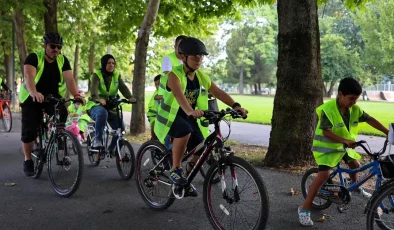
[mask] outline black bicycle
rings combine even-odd
[[[212,225],[215,229],[265,229],[268,220],[269,210],[269,204],[268,195],[262,178],[255,168],[246,161],[235,156],[230,146],[224,146],[224,143],[219,124],[222,119],[228,115],[234,118],[240,118],[241,116],[238,111],[231,109],[219,111],[204,111],[204,117],[214,124],[215,130],[200,144],[183,158],[184,163],[189,158],[197,153],[201,153],[200,157],[188,176],[188,185],[182,186],[173,184],[170,178],[169,173],[172,156],[170,151],[158,141],[149,141],[143,144],[139,149],[137,155],[137,174],[136,181],[139,192],[146,204],[151,208],[155,210],[164,210],[170,207],[176,199],[182,199],[185,194],[185,189],[193,180],[204,163],[208,160],[210,155],[214,156],[215,160],[210,167],[204,179],[203,194],[203,200],[206,213]],[[218,176],[220,179],[220,183],[214,182]]]
[[[54,191],[61,196],[68,197],[75,193],[79,187],[82,179],[84,162],[82,148],[77,138],[70,132],[65,129],[65,124],[60,122],[59,107],[70,101],[74,101],[74,99],[57,99],[50,95],[45,98],[45,103],[49,103],[54,104],[55,110],[54,115],[50,116],[43,110],[43,117],[38,128],[37,133],[38,135],[35,141],[34,151],[32,153],[32,159],[34,162],[34,178],[38,179],[41,175],[45,162],[46,164],[51,185]]]
[[[111,108],[115,108],[118,125],[119,128],[116,130],[110,130],[109,126],[107,123],[102,137],[103,143],[103,148],[97,149],[93,148],[92,145],[95,140],[95,132],[94,123],[90,123],[88,126],[87,137],[87,144],[89,161],[95,166],[99,165],[100,161],[107,157],[111,158],[116,157],[116,164],[119,174],[123,180],[127,180],[131,178],[134,173],[135,167],[135,156],[133,148],[129,141],[124,137],[125,133],[124,128],[122,124],[123,120],[122,103],[135,104],[135,102],[130,102],[126,99],[116,98],[108,98],[106,101],[108,106],[103,107],[107,109],[108,113],[114,112]],[[115,151],[111,152],[108,148],[110,141],[110,137],[117,137],[117,142],[116,146]]]

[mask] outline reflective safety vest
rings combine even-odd
[[[321,123],[321,119],[322,111],[324,111],[325,115],[329,119],[333,126],[331,130],[334,134],[345,139],[355,141],[358,135],[359,121],[359,117],[364,113],[358,105],[353,105],[350,109],[349,130],[348,130],[339,110],[336,100],[331,100],[318,107],[316,110],[319,120],[317,125],[313,142],[313,154],[318,165],[324,165],[334,167],[338,164],[346,153],[343,144],[329,139],[323,135],[323,130],[319,128]],[[359,159],[362,157],[354,151],[354,149],[349,148],[347,152],[350,157],[354,159]]]
[[[168,133],[177,114],[180,106],[172,92],[166,91],[164,92],[163,99],[158,107],[157,114],[154,129],[156,135],[161,142],[164,143],[165,138]],[[208,91],[211,86],[211,81],[208,75],[197,69],[196,76],[200,84],[200,93],[197,99],[196,109],[203,110],[208,110]],[[187,79],[186,74],[183,68],[183,64],[173,68],[171,72],[175,74],[178,78],[180,80],[183,92],[185,92],[187,83]],[[201,131],[205,139],[209,134],[209,122],[203,119],[198,119],[198,124]],[[207,90],[201,90],[203,86]]]
[[[162,73],[163,73],[160,79],[160,81],[158,95],[163,95],[166,90],[166,86],[168,78],[168,74],[164,74],[164,72],[162,68]],[[167,55],[171,61],[172,67],[173,68],[177,66],[181,65],[183,65],[179,63],[179,59],[176,56],[175,51]],[[164,59],[163,57],[162,61],[163,63],[163,59]]]
[[[97,69],[95,72],[99,79],[98,93],[100,97],[104,98],[108,98],[110,96],[116,96],[118,92],[119,84],[119,75],[120,75],[118,71],[115,71],[112,77],[111,83],[108,92],[107,90],[104,78],[102,74],[101,70]],[[86,105],[85,107],[88,111],[89,110],[94,107],[100,105],[100,104],[90,100]],[[92,75],[90,80],[92,81],[93,75]]]
[[[66,93],[66,85],[64,81],[63,73],[64,57],[62,54],[59,54],[56,59],[59,70],[60,76],[60,81],[58,85],[58,90],[60,97],[64,97]],[[41,51],[34,53],[37,55],[38,63],[37,68],[37,72],[34,80],[36,85],[37,84],[41,77],[44,69],[45,57],[45,52],[46,51],[42,50]],[[20,90],[19,99],[21,103],[25,102],[26,100],[29,96],[29,92],[27,89],[26,83],[27,82],[23,83],[21,88]]]
[[[159,90],[155,90],[150,100],[148,105],[148,109],[147,116],[150,123],[152,123],[154,120],[157,114],[157,109],[160,102],[159,100],[155,100],[154,97],[157,95],[158,91]]]

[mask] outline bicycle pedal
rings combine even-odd
[[[185,190],[183,186],[179,185],[172,184],[172,189],[173,195],[174,195],[176,199],[181,199],[183,198],[185,194]]]
[[[343,205],[338,205],[338,207],[337,208],[340,213],[345,213],[349,208],[349,206],[345,204],[341,204]]]

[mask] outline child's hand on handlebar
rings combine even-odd
[[[136,101],[136,99],[132,97],[128,99],[130,101],[128,102],[135,103]]]
[[[75,96],[77,97],[74,97],[74,100],[76,104],[81,103],[83,105],[87,104],[86,103],[86,101],[83,97],[79,96]]]
[[[243,119],[245,116],[246,118],[247,113],[248,115],[248,110],[245,109],[241,107],[235,107],[234,109],[241,112],[242,114]]]
[[[187,114],[189,116],[193,116],[195,118],[199,118],[203,116],[204,114],[205,113],[201,110],[193,110]]]
[[[103,99],[96,99],[97,103],[98,102],[103,106],[107,105],[106,104],[106,101]]]
[[[344,140],[343,143],[345,146],[346,147],[350,148],[354,148],[358,146],[357,145],[355,141],[349,140]]]

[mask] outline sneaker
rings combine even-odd
[[[366,191],[362,188],[360,186],[359,191],[360,192],[356,192],[355,190],[355,194],[359,194],[360,195],[363,197],[368,199],[372,197],[372,194]]]
[[[175,184],[180,185],[184,185],[188,183],[188,179],[183,176],[183,172],[182,168],[177,168],[175,169],[171,169],[170,172],[170,178],[173,182]]]
[[[102,142],[99,140],[95,140],[92,146],[94,148],[99,148],[103,147]]]
[[[24,161],[24,169],[23,167],[25,175],[29,177],[34,175],[34,164],[33,160],[28,160]]]
[[[298,211],[299,219],[300,224],[304,226],[313,226],[313,221],[311,219],[310,214],[311,214],[310,210],[300,210],[300,207],[298,207]]]
[[[195,187],[191,184],[189,184],[189,185],[185,187],[185,195],[183,196],[188,197],[186,196],[196,197],[198,196],[198,192]]]

